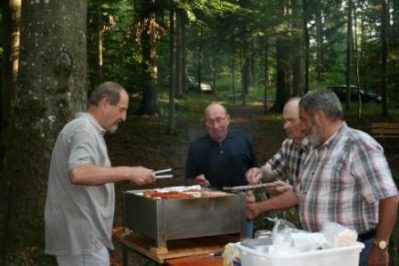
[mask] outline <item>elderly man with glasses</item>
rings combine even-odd
[[[221,188],[227,186],[236,186],[247,185],[245,174],[250,168],[258,166],[251,138],[245,132],[237,130],[229,129],[230,117],[224,105],[213,103],[205,107],[203,124],[206,129],[207,133],[190,143],[186,163],[186,178],[204,187],[208,187]],[[248,230],[249,236],[252,236],[252,223],[248,223]]]

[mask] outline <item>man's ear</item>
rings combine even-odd
[[[109,101],[108,97],[104,97],[99,101],[98,106],[101,108],[107,107],[106,106],[109,102]]]
[[[317,110],[315,113],[315,119],[320,125],[320,123],[324,123],[325,119],[325,113],[321,110]]]

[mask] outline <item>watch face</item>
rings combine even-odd
[[[379,248],[381,249],[385,249],[387,247],[387,243],[384,241],[380,241],[379,244]]]

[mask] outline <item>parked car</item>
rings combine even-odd
[[[366,92],[356,86],[351,85],[350,88],[350,97],[351,101],[357,101],[358,99],[358,94],[360,93],[361,100],[364,102],[371,102],[380,103],[382,102],[382,98],[381,96],[376,94],[377,93]],[[345,85],[332,85],[327,87],[327,89],[331,90],[336,93],[336,94],[341,101],[345,101],[346,97],[347,86]]]
[[[198,81],[192,76],[187,76],[187,90],[192,91],[198,91]],[[205,83],[202,83],[201,81],[200,90],[201,92],[208,93],[212,93],[212,89],[210,85]],[[165,80],[165,86],[167,86],[168,87],[170,83],[170,76],[168,75]]]
[[[198,81],[192,76],[188,76],[187,79],[188,86],[189,90],[197,90],[198,88]],[[204,83],[201,82],[200,88],[201,92],[210,93],[212,93],[211,85]]]

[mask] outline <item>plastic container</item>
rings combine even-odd
[[[240,243],[236,243],[236,247],[239,248],[241,264],[243,266],[320,266],[339,266],[343,265],[348,266],[358,266],[359,262],[360,252],[365,247],[363,243],[358,242],[355,244],[350,246],[335,248],[305,252],[281,256],[273,256],[267,253],[254,249],[245,246]]]

